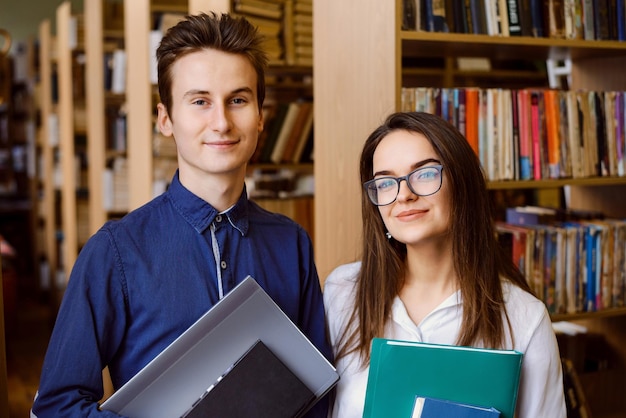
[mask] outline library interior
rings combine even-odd
[[[626,418],[626,155],[626,34],[626,0],[565,0],[561,1],[503,0],[465,1],[379,0],[40,0],[0,4],[0,241],[2,276],[0,291],[0,417],[27,416],[36,392],[45,350],[72,266],[86,241],[107,221],[118,219],[166,190],[178,165],[175,143],[156,129],[157,89],[155,51],[164,32],[187,14],[215,11],[245,16],[264,37],[263,45],[269,57],[263,131],[248,167],[245,190],[265,209],[285,214],[303,226],[313,241],[316,267],[322,282],[336,266],[360,259],[361,203],[358,169],[361,148],[369,133],[394,111],[424,111],[441,116],[460,130],[480,159],[494,209],[498,240],[525,276],[533,292],[546,304],[559,345],[569,417]]]

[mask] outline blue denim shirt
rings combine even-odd
[[[114,387],[118,388],[125,383],[220,299],[220,293],[226,294],[248,275],[252,276],[324,355],[331,359],[331,350],[326,337],[324,312],[320,284],[314,262],[311,241],[304,229],[283,215],[269,213],[247,198],[244,190],[237,204],[223,214],[182,186],[176,173],[169,190],[120,220],[107,222],[83,247],[73,268],[44,361],[38,394],[32,412],[39,417],[85,417],[93,414],[116,415],[96,409],[103,394],[101,370],[108,365]],[[324,398],[307,416],[325,417],[328,403]]]

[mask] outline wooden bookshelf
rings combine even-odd
[[[359,259],[361,226],[358,160],[363,143],[369,134],[390,113],[400,109],[402,87],[414,87],[418,85],[402,85],[408,74],[413,79],[427,78],[425,74],[403,65],[407,58],[422,58],[451,59],[459,57],[482,57],[492,59],[571,59],[573,67],[571,89],[600,90],[626,90],[626,80],[622,74],[626,61],[626,43],[614,41],[585,41],[562,39],[494,36],[450,33],[434,33],[401,30],[402,14],[402,1],[382,2],[373,0],[340,2],[332,0],[314,0],[314,15],[315,131],[316,135],[315,158],[315,218],[328,221],[315,223],[317,267],[322,281],[338,265]],[[567,188],[570,194],[569,203],[571,208],[603,211],[609,216],[626,216],[626,182],[624,178],[569,179],[528,182],[490,182],[489,188],[495,191],[520,189],[543,190]],[[623,327],[626,314],[621,309],[581,316],[558,316],[559,320],[576,320],[584,323],[591,332],[600,332],[607,340],[621,361],[616,363],[615,369],[602,377],[607,379],[605,386],[624,388],[626,345]],[[591,400],[594,417],[624,417],[626,409],[623,396],[606,396],[598,401]],[[455,77],[447,79],[455,83]]]
[[[58,106],[59,148],[60,159],[59,164],[62,179],[60,187],[61,199],[62,247],[60,265],[67,278],[79,251],[77,205],[77,192],[79,185],[77,179],[75,117],[81,106],[84,110],[84,102],[75,102],[74,83],[74,72],[75,49],[79,46],[72,38],[77,35],[73,31],[71,2],[65,1],[59,5],[56,11],[56,40],[58,79]]]
[[[57,230],[56,216],[57,212],[56,197],[54,177],[54,158],[55,144],[54,144],[51,119],[55,118],[52,94],[52,74],[53,46],[54,42],[51,30],[51,19],[45,19],[40,24],[38,29],[39,45],[39,86],[37,87],[40,119],[38,132],[39,168],[40,166],[39,180],[41,184],[41,199],[39,203],[43,233],[43,254],[48,267],[48,278],[39,278],[51,288],[59,265],[56,234]]]

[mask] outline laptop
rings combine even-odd
[[[252,277],[248,276],[124,385],[102,404],[101,408],[132,418],[165,418],[180,417],[187,413],[226,372],[260,340],[275,355],[310,389],[314,397],[308,408],[328,393],[339,380],[339,376],[334,367],[286,315]]]

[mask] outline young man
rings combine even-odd
[[[105,224],[83,248],[73,269],[44,362],[39,390],[31,413],[39,417],[115,415],[97,408],[103,393],[101,370],[108,365],[114,387],[119,388],[249,274],[254,278],[329,360],[332,354],[326,339],[324,313],[319,280],[314,263],[310,238],[300,226],[282,215],[269,213],[247,199],[244,181],[247,162],[255,149],[259,132],[263,129],[262,106],[265,94],[264,71],[267,61],[256,30],[246,21],[225,15],[200,15],[189,17],[168,31],[157,50],[159,83],[158,125],[163,134],[173,137],[178,149],[178,170],[167,192],[120,220]],[[328,403],[322,399],[307,416],[326,417]]]

